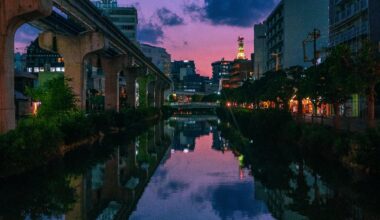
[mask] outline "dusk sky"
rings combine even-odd
[[[235,58],[237,51],[237,40],[238,36],[244,36],[246,45],[246,54],[249,58],[253,50],[253,25],[262,21],[275,6],[279,0],[118,0],[120,6],[128,6],[133,5],[138,9],[139,17],[139,24],[138,39],[143,42],[158,46],[165,47],[172,56],[172,60],[195,60],[198,72],[203,75],[211,76],[211,63],[223,58],[231,60]],[[16,51],[20,51],[34,39],[37,35],[38,31],[31,27],[25,25],[16,32]]]

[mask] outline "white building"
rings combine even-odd
[[[313,32],[314,28],[320,30],[320,37],[317,41],[317,48],[320,51],[328,47],[329,25],[329,0],[282,0],[267,18],[264,22],[265,28],[265,34],[266,48],[261,47],[255,48],[255,54],[265,53],[266,64],[264,72],[275,69],[277,61],[280,68],[286,68],[297,65],[307,67],[313,63],[304,61],[304,56],[303,41],[308,38],[309,34]],[[313,52],[311,44],[307,44],[306,50],[306,54],[309,58],[312,58]],[[262,36],[262,26],[258,26],[259,32],[256,37]],[[259,42],[255,42],[255,44],[262,45],[260,39]]]
[[[146,44],[140,44],[140,47],[145,56],[151,59],[152,63],[156,65],[166,76],[170,77],[171,73],[171,55],[167,52],[165,48],[158,47]]]
[[[266,59],[267,55],[266,46],[266,28],[265,24],[261,23],[262,24],[256,24],[254,27],[254,47],[255,51],[254,56],[254,72],[256,77],[255,78],[259,79],[266,71]]]

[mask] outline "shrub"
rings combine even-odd
[[[79,111],[74,111],[70,112],[67,112],[59,115],[56,120],[59,127],[59,128],[63,134],[65,143],[68,144],[90,136],[94,133],[95,129],[91,126],[93,125],[90,120],[86,117],[84,113]]]

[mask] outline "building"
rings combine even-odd
[[[219,61],[215,61],[217,62],[212,63],[212,78],[213,82],[219,84],[220,82],[220,80],[224,80],[229,79],[230,73],[232,66],[232,61],[228,61],[223,58]]]
[[[232,66],[229,75],[229,79],[221,82],[222,87],[225,88],[237,88],[243,85],[244,81],[248,80],[249,79],[253,76],[253,62],[247,59],[246,58],[244,46],[244,38],[239,36],[238,41],[238,52],[236,58],[231,64]]]
[[[137,44],[137,36],[136,38],[137,33],[138,17],[136,8],[132,7],[119,7],[117,1],[118,0],[98,0],[92,2],[107,16],[108,16],[115,26],[119,28],[122,33],[129,39],[133,42]]]
[[[174,83],[178,82],[183,81],[184,77],[188,75],[196,75],[195,62],[191,60],[182,60],[180,61],[174,61],[171,63],[171,67],[172,79]]]
[[[36,75],[37,75],[41,72],[62,73],[63,73],[65,69],[64,66],[64,60],[59,54],[50,52],[39,47],[38,42],[38,40],[35,40],[29,45],[27,49],[26,60],[25,59],[26,65],[26,70],[28,73],[32,73]]]
[[[237,88],[243,85],[244,82],[250,79],[253,75],[253,68],[252,63],[250,60],[244,59],[236,59],[233,63],[230,75],[229,83],[227,87],[232,88]]]
[[[380,0],[330,0],[329,11],[330,28],[329,42],[329,46],[333,47],[340,44],[346,44],[350,46],[353,51],[357,51],[361,46],[363,40],[368,40],[380,45]]]
[[[272,70],[294,66],[302,66],[307,67],[313,64],[310,62],[305,62],[305,55],[311,57],[313,53],[312,47],[308,47],[308,43],[305,48],[306,54],[304,54],[304,49],[303,42],[309,38],[311,33],[316,28],[320,33],[319,37],[317,40],[317,49],[321,51],[328,46],[328,38],[329,30],[328,26],[329,12],[329,0],[305,0],[301,1],[297,0],[281,0],[277,6],[266,19],[262,25],[258,24],[256,36],[258,48],[254,48],[258,58],[254,67],[257,68],[256,64],[266,62],[265,69],[259,67],[260,73]],[[265,47],[263,44],[264,30],[265,27]],[[265,54],[265,57],[259,57]]]
[[[267,56],[266,45],[266,28],[265,24],[261,23],[254,26],[254,52],[255,50],[254,57],[254,66],[255,78],[260,79],[266,71],[266,60]]]
[[[156,65],[164,74],[170,78],[172,77],[171,74],[171,55],[167,52],[165,48],[164,48],[153,46],[146,44],[140,44],[140,47],[145,56],[151,59],[152,63]]]

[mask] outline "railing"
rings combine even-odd
[[[343,130],[355,132],[361,131],[365,131],[368,128],[366,120],[361,118],[341,117],[340,120],[340,129]],[[302,119],[305,123],[313,124],[317,124],[324,125],[332,127],[334,126],[334,117],[330,116],[328,117],[322,116],[318,116],[304,115],[303,114]],[[294,115],[295,119],[298,116]]]
[[[201,102],[191,102],[189,103],[170,103],[170,106],[176,108],[216,108],[220,106],[220,104],[219,103]]]

